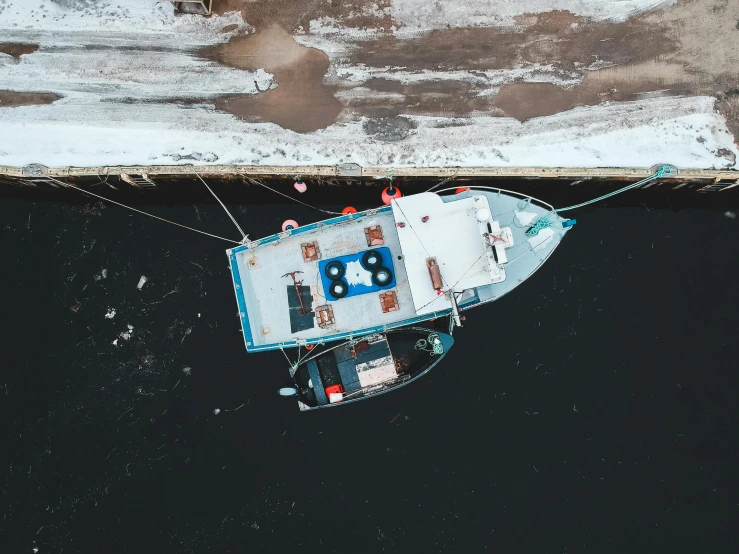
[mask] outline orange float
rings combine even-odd
[[[384,204],[387,205],[391,204],[392,200],[401,198],[402,194],[399,188],[391,186],[385,188],[382,193],[381,197]]]
[[[299,227],[299,224],[294,220],[290,219],[283,221],[282,228],[282,232],[295,229]]]

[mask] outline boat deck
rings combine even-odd
[[[512,245],[506,248],[504,252],[505,259],[500,259],[505,270],[505,279],[488,285],[466,289],[458,300],[461,311],[499,299],[513,290],[538,270],[554,251],[569,230],[560,223],[565,220],[557,214],[553,214],[551,206],[539,200],[523,196],[516,196],[510,191],[496,191],[474,190],[473,195],[484,195],[487,199],[492,213],[492,217],[499,228],[508,228],[511,233]],[[546,216],[553,222],[551,227],[543,229],[535,236],[528,236],[526,232],[531,223]],[[493,235],[499,234],[497,230]]]
[[[404,262],[399,259],[400,245],[392,211],[388,206],[375,212],[357,214],[350,218],[346,216],[331,221],[345,220],[337,224],[311,225],[294,230],[289,234],[276,235],[263,240],[255,247],[238,247],[230,251],[230,259],[235,278],[248,349],[253,350],[298,341],[340,335],[349,335],[358,330],[381,327],[413,318],[416,314]],[[398,309],[387,313],[383,311],[378,292],[354,295],[338,300],[328,299],[322,281],[319,266],[320,261],[370,250],[364,228],[378,226],[383,230],[384,246],[392,253],[396,286],[380,292],[392,291],[396,293]],[[321,328],[315,315],[316,309],[327,304],[332,308],[334,323]],[[315,243],[321,252],[318,259],[305,261],[301,245]],[[302,314],[295,283],[290,275],[294,271],[306,313]]]
[[[271,236],[228,251],[247,349],[251,352],[327,342],[377,333],[446,315],[453,312],[452,289],[459,308],[466,309],[495,300],[508,293],[534,273],[552,253],[569,228],[548,204],[508,191],[493,189],[468,191],[446,196],[424,193],[393,201],[392,206],[339,217]],[[372,274],[363,267],[362,254],[371,248],[382,253],[382,265],[392,270],[394,277],[384,288],[372,282]],[[327,291],[332,281],[322,275],[329,260],[341,260],[345,271],[344,282],[349,291],[344,298],[336,298]],[[543,217],[549,222],[534,237],[526,234],[532,223]],[[438,266],[438,284],[434,285],[428,263]]]

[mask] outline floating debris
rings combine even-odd
[[[217,408],[216,409],[215,408],[213,412],[214,414],[215,415],[219,415],[221,411],[221,410]]]
[[[191,376],[192,369],[188,366],[187,366],[183,368],[182,371],[186,376]]]
[[[112,319],[114,318],[116,314],[116,310],[110,307],[105,315],[106,320],[107,319]]]
[[[725,213],[724,211],[724,216],[731,219],[736,219],[737,216],[735,212],[731,211],[726,211]]]
[[[126,341],[131,339],[132,334],[134,327],[130,324],[126,326],[128,330],[120,333],[119,337]]]
[[[139,280],[137,287],[138,290],[141,290],[144,285],[148,280],[148,278],[142,275]]]

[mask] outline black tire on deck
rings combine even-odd
[[[342,278],[345,274],[345,268],[344,264],[339,261],[331,261],[324,267],[324,272],[327,277],[332,280],[337,280]]]
[[[380,252],[376,250],[370,250],[365,252],[361,260],[363,267],[369,271],[373,271],[380,267],[382,263],[382,256]]]

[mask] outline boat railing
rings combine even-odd
[[[540,205],[552,211],[554,210],[553,206],[544,201],[534,198],[529,195],[518,192],[500,188],[480,185],[471,185],[473,186],[465,187],[471,190],[484,190],[496,192],[500,195],[502,193],[521,198],[527,201],[527,204],[532,203]],[[443,189],[434,192],[435,194],[439,194],[450,191],[455,191],[460,187],[451,187]]]

